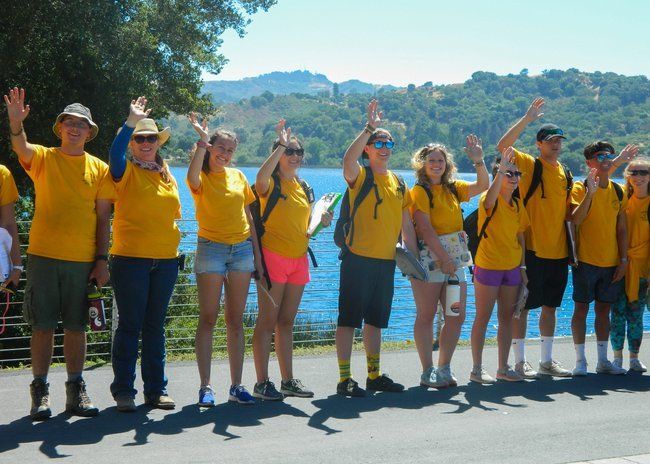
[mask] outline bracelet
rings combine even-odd
[[[522,265],[521,264],[520,269],[525,270],[527,269],[527,266],[526,265]]]
[[[24,126],[23,128],[22,123],[19,131],[15,133],[13,131],[12,132],[10,127],[10,135],[13,136],[17,136],[21,135],[24,131]]]
[[[13,270],[18,270],[22,273],[24,270],[24,266],[20,265],[14,265],[12,269]]]
[[[364,126],[364,131],[372,135],[376,130],[377,129],[369,124],[366,124],[365,128]]]
[[[620,261],[622,263],[626,263],[628,262],[628,258],[624,257],[626,258],[621,258]]]
[[[196,146],[199,148],[204,148],[206,149],[211,146],[209,143],[202,141],[204,140],[198,140],[200,141],[196,142]]]
[[[106,255],[102,255],[100,254],[95,256],[95,261],[103,260],[104,261],[108,261],[108,256]]]
[[[474,163],[474,166],[477,167],[478,167],[485,164],[483,159],[481,159],[481,160]]]

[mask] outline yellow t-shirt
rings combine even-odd
[[[399,189],[399,183],[395,175],[390,171],[386,174],[374,174],[374,180],[381,203],[377,202],[374,187],[361,203],[354,219],[354,233],[352,246],[349,242],[349,236],[346,242],[353,253],[361,256],[380,259],[394,259],[396,245],[402,226],[402,210],[411,206],[412,201],[407,187],[403,194]],[[365,168],[361,168],[360,173],[354,184],[350,189],[350,213],[352,213],[354,201],[360,190],[366,175]],[[375,217],[375,207],[377,213]]]
[[[482,268],[492,270],[510,270],[519,266],[522,258],[522,250],[517,237],[518,232],[524,232],[530,225],[527,212],[521,200],[517,200],[517,204],[510,205],[499,195],[496,210],[486,229],[486,235],[481,239],[475,260],[476,265]],[[483,207],[487,192],[483,192],[479,200],[477,229],[479,234],[485,220],[493,212],[493,208],[487,211]]]
[[[564,224],[567,214],[567,178],[562,164],[558,162],[555,166],[540,158],[542,165],[542,178],[544,197],[542,199],[542,184],[539,185],[527,203],[526,208],[530,221],[530,226],[525,233],[527,250],[534,250],[537,257],[548,259],[559,259],[566,258],[568,254],[566,235]],[[523,174],[520,181],[520,189],[522,201],[526,194],[532,182],[535,158],[523,152],[515,151],[515,163],[517,167]]]
[[[280,179],[282,197],[277,202],[265,224],[265,232],[262,238],[262,246],[285,257],[296,258],[303,256],[307,252],[308,242],[307,231],[311,210],[308,198],[298,180],[294,178],[290,180],[286,179]],[[274,185],[274,181],[271,177],[268,190],[265,196],[260,196],[260,207],[262,214],[266,207],[269,197]]]
[[[96,254],[96,235],[97,217],[95,207],[95,200],[115,200],[115,191],[108,172],[108,165],[101,160],[85,152],[79,156],[72,156],[65,154],[58,148],[33,145],[35,152],[30,164],[20,162],[34,183],[35,195],[35,211],[30,232],[28,253],[49,258],[80,262],[93,262]]]
[[[599,188],[592,199],[590,208],[585,219],[577,228],[577,244],[578,260],[598,267],[610,267],[619,265],[618,245],[616,233],[617,217],[621,208],[625,209],[627,205],[627,197],[623,194],[622,205],[619,201],[611,181],[607,188]],[[582,201],[586,194],[586,190],[582,181],[575,182],[571,194],[571,205],[576,208]]]
[[[650,239],[650,231],[648,219],[648,207],[650,204],[650,196],[640,199],[633,196],[628,199],[627,205],[625,209],[627,221],[628,255],[628,259],[638,261],[641,277],[648,276],[648,243]],[[644,250],[645,257],[637,257],[638,253],[631,250]]]
[[[16,185],[12,175],[8,168],[7,169],[4,165],[0,165],[0,206],[4,206],[9,204],[15,202],[19,197]]]
[[[413,203],[411,207],[411,215],[413,216],[416,210],[421,211],[428,215],[432,226],[438,235],[443,235],[461,231],[463,228],[463,220],[460,202],[464,202],[469,201],[469,182],[456,180],[455,184],[458,194],[458,199],[449,189],[438,184],[430,186],[432,195],[433,209],[430,208],[429,198],[424,187],[416,184],[410,191]]]
[[[216,242],[230,245],[242,242],[250,237],[250,230],[245,211],[245,207],[254,201],[255,197],[246,178],[242,172],[233,168],[226,167],[223,172],[211,172],[207,174],[202,170],[200,174],[201,184],[197,190],[190,189],[194,200],[199,229],[198,236]]]
[[[166,183],[158,172],[138,168],[131,161],[127,161],[126,169],[122,178],[114,183],[117,195],[113,225],[113,242],[110,254],[132,257],[159,259],[176,258],[178,245],[180,241],[180,232],[175,220],[180,218],[181,207],[176,181]]]

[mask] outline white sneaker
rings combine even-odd
[[[507,365],[506,368],[497,370],[496,376],[498,380],[513,382],[519,382],[524,380],[524,377],[514,370]]]
[[[572,375],[571,371],[562,367],[560,363],[554,360],[546,362],[540,362],[538,371],[540,375],[544,375],[558,377],[571,377]]]
[[[572,372],[573,376],[587,376],[587,368],[588,364],[587,364],[586,360],[578,360],[577,362],[576,360],[576,365]]]
[[[444,388],[448,387],[448,383],[441,378],[437,369],[432,366],[423,372],[421,376],[420,383],[421,386],[429,387],[434,388]]]
[[[525,379],[538,379],[538,372],[533,369],[531,364],[527,361],[521,361],[516,364],[514,370],[518,374]]]
[[[438,378],[437,376],[438,381],[445,382],[446,386],[453,387],[457,387],[457,380],[453,373],[451,372],[449,363],[446,365],[438,368]]]
[[[612,362],[612,365],[619,368],[622,368],[623,360],[622,358],[614,358]]]
[[[637,358],[631,358],[630,361],[630,365],[629,367],[631,371],[642,372],[647,372],[647,367]]]
[[[599,361],[596,368],[596,372],[599,374],[620,375],[626,374],[626,369],[616,366],[608,360],[604,361]]]
[[[470,380],[477,383],[484,384],[495,384],[496,380],[491,376],[480,366],[471,371],[470,376]]]

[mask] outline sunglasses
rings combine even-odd
[[[303,157],[304,155],[304,149],[302,148],[295,149],[291,148],[286,148],[284,152],[285,156],[292,156],[294,155],[299,157]]]
[[[380,149],[384,147],[391,149],[394,147],[394,141],[391,140],[387,141],[381,141],[377,140],[377,141],[372,142],[372,144],[376,149]]]
[[[630,176],[647,176],[650,174],[650,170],[630,170],[629,173]]]
[[[597,154],[590,157],[589,160],[597,159],[598,162],[601,163],[606,160],[613,160],[617,157],[615,154],[611,153],[604,153],[600,154]]]
[[[87,129],[91,126],[89,124],[83,121],[76,121],[68,119],[65,119],[61,122],[65,127],[70,128],[83,129]]]
[[[145,141],[149,143],[154,143],[158,141],[158,136],[154,134],[150,134],[152,135],[136,135],[132,138],[137,144],[141,144],[145,142]]]
[[[522,172],[518,171],[512,171],[508,170],[504,172],[504,175],[509,178],[513,178],[514,177],[518,178],[522,176]]]

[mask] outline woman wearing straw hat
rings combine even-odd
[[[115,297],[119,313],[119,321],[113,342],[112,357],[114,380],[110,387],[119,411],[128,412],[135,411],[135,371],[140,333],[142,337],[141,369],[146,404],[159,409],[173,409],[176,405],[166,392],[167,380],[164,369],[166,358],[164,324],[168,305],[177,279],[179,264],[177,250],[181,235],[175,221],[180,218],[180,202],[177,184],[159,153],[160,149],[170,137],[169,127],[160,131],[153,119],[146,118],[152,109],[145,109],[147,101],[143,96],[130,103],[130,114],[114,140],[110,150],[110,170],[117,193],[113,226],[113,243],[110,263]],[[130,160],[125,159],[127,145],[132,155]]]

